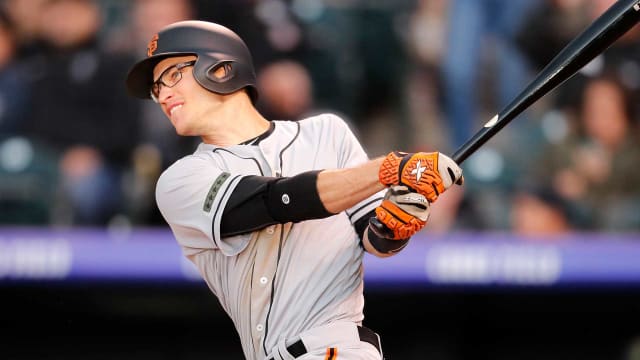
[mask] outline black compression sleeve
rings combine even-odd
[[[222,237],[232,236],[257,230],[278,223],[270,215],[266,205],[265,199],[269,182],[275,180],[275,178],[262,177],[258,176],[249,176],[240,180],[230,197],[225,207],[222,215],[220,232]]]
[[[325,209],[319,197],[317,186],[317,179],[319,171],[310,171],[291,177],[283,178],[279,178],[269,184],[269,188],[267,200],[267,205],[271,215],[277,220],[282,223],[291,222],[297,222],[311,219],[324,218],[333,215]]]
[[[317,178],[319,171],[310,171],[292,177],[280,178],[273,178],[257,176],[246,176],[238,183],[225,207],[222,217],[221,232],[222,236],[231,236],[256,230],[277,223],[296,222],[327,217],[333,215],[325,209],[319,197],[317,189]]]

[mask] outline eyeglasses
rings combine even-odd
[[[182,78],[182,69],[194,65],[196,61],[194,60],[176,64],[168,68],[162,72],[158,79],[152,85],[150,91],[151,98],[157,103],[159,98],[161,87],[163,85],[170,88],[176,85]]]

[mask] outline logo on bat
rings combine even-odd
[[[494,117],[487,122],[484,126],[486,128],[494,126],[497,122],[499,118],[499,115],[495,115]]]
[[[154,54],[153,53],[157,50],[158,46],[157,41],[158,43],[158,34],[155,34],[152,38],[148,44],[147,49],[147,56],[150,57]]]

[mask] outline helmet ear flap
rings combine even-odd
[[[250,88],[249,94],[253,104],[257,99],[257,91],[255,91],[255,75],[251,64],[246,64],[235,59],[231,56],[223,54],[195,53],[198,57],[193,69],[193,74],[195,79],[201,86],[210,91],[220,94],[228,94],[246,88]],[[223,57],[223,60],[218,59]]]
[[[235,68],[231,61],[225,61],[213,65],[206,71],[206,75],[207,79],[217,83],[223,83],[229,80],[235,76]]]

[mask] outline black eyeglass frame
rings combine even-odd
[[[160,85],[162,85],[170,88],[173,87],[182,80],[182,69],[191,66],[195,65],[196,60],[193,60],[175,64],[169,67],[162,72],[156,81],[153,82],[150,88],[150,95],[153,101],[157,103],[160,101],[158,99],[160,91]],[[163,79],[168,72],[174,68],[177,70],[178,78],[171,84],[167,84]],[[153,90],[157,88],[157,94]]]

